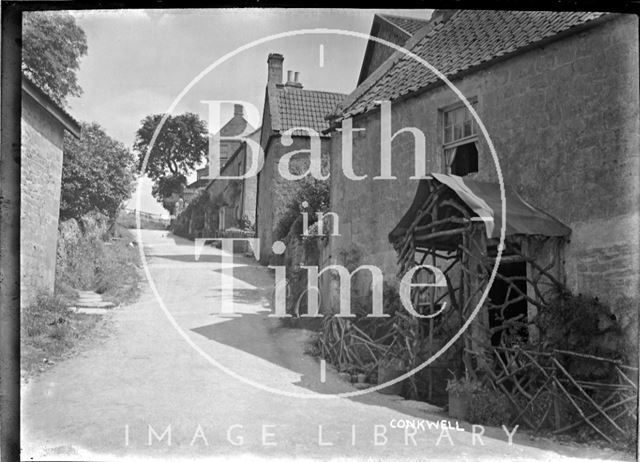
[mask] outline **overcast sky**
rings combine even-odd
[[[233,9],[159,10],[83,11],[72,12],[87,35],[88,54],[82,61],[78,78],[84,94],[69,101],[71,114],[81,121],[96,121],[104,127],[108,134],[131,147],[141,120],[148,114],[165,112],[188,84],[208,66],[226,54],[255,40],[288,31],[322,28],[369,33],[374,13],[379,12],[428,19],[432,10],[375,10]],[[364,39],[336,35],[310,34],[277,39],[251,48],[236,55],[208,74],[185,95],[173,112],[179,114],[187,111],[199,114],[204,120],[208,120],[208,110],[202,100],[242,100],[253,104],[262,113],[267,72],[266,58],[271,51],[284,54],[284,70],[300,71],[300,80],[306,89],[350,93],[355,87],[366,44]],[[141,209],[155,213],[167,213],[150,195],[150,182],[144,182]],[[230,107],[222,112],[222,123],[229,118],[232,111]],[[256,127],[261,122],[253,118],[248,121]],[[321,67],[320,44],[324,50],[324,59]]]

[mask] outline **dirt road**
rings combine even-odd
[[[434,423],[447,418],[436,408],[375,393],[356,398],[324,399],[297,398],[266,392],[220,370],[212,361],[245,378],[284,392],[314,395],[354,390],[328,369],[325,383],[321,382],[319,361],[303,353],[308,334],[303,330],[281,328],[278,320],[267,317],[273,279],[269,270],[244,257],[234,256],[233,300],[238,317],[219,317],[221,288],[230,283],[222,273],[222,251],[207,246],[199,260],[194,259],[194,243],[161,231],[142,231],[149,270],[166,312],[147,283],[139,303],[115,309],[110,316],[108,336],[96,341],[82,353],[57,365],[24,385],[22,401],[23,460],[154,458],[173,460],[199,458],[216,459],[328,458],[442,460],[574,460],[588,455],[590,460],[623,458],[617,453],[561,445],[531,438],[517,430],[510,445],[504,429],[486,428],[483,436],[473,435],[471,425],[453,422],[466,430],[423,429],[419,422],[415,429],[396,428],[406,421]]]

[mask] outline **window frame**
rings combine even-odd
[[[459,109],[464,108],[468,113],[469,111],[464,102],[460,101],[444,107],[440,108],[440,127],[439,134],[441,141],[441,157],[443,165],[443,171],[447,174],[451,174],[451,166],[455,160],[457,150],[453,150],[453,155],[449,163],[447,157],[447,152],[460,146],[465,144],[474,143],[479,156],[480,152],[478,143],[479,137],[477,123],[471,114],[472,130],[472,134],[449,142],[445,142],[445,131],[448,126],[454,127],[456,124],[445,126],[445,119],[447,114]],[[477,113],[478,97],[471,97],[466,99]],[[478,161],[478,172],[473,172],[469,174],[479,173],[480,167]],[[453,134],[456,134],[454,129]]]

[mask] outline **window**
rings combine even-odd
[[[465,176],[469,174],[478,172],[477,128],[474,119],[466,106],[459,106],[452,109],[443,111],[443,143],[444,159],[446,167],[446,172],[454,175]]]
[[[225,229],[225,208],[223,205],[219,210],[219,231],[224,231]]]

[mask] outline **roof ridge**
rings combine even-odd
[[[52,98],[49,93],[36,84],[32,78],[23,71],[21,74],[21,89],[27,92],[36,92],[37,94],[31,94],[31,97],[37,100],[38,96],[44,100],[38,102],[49,111],[58,112],[61,117],[61,122],[65,125],[68,131],[78,138],[80,135],[81,123],[69,113],[63,104],[59,103]],[[65,118],[69,120],[62,120]]]
[[[424,19],[407,16],[398,15],[383,13],[376,13],[380,16],[388,18],[395,18],[413,21],[422,22],[429,22],[429,19]]]
[[[405,34],[410,38],[429,23],[429,20],[425,20],[417,18],[396,15],[386,14],[378,14],[377,16]],[[417,23],[421,25],[416,30],[412,32],[408,30],[396,21],[397,20],[405,21],[411,23]],[[406,26],[406,23],[403,25]]]
[[[483,23],[471,28],[471,34],[475,34],[495,36],[499,40],[474,61],[463,56],[454,63],[446,62],[446,67],[438,69],[449,78],[474,68],[522,51],[548,40],[554,40],[578,30],[595,25],[610,14],[597,12],[505,11],[485,10],[481,13],[491,13],[496,17],[482,18],[484,22],[495,20],[504,21],[505,25],[500,30],[487,32],[482,29]],[[410,66],[396,70],[396,66],[403,61],[402,57],[407,55],[400,50],[396,50],[388,59],[350,94],[338,108],[335,114],[337,120],[374,109],[374,101],[380,99],[395,99],[403,95],[410,94],[433,83],[426,78],[418,77],[409,82],[400,74],[415,68]],[[447,45],[460,27],[469,27],[468,10],[457,10],[447,21],[436,23],[432,27],[426,26],[416,33],[417,34],[401,47],[426,59],[434,65],[439,67],[443,66],[442,54],[447,52]],[[523,32],[523,38],[508,38],[506,45],[501,41],[513,28],[520,27],[527,14],[539,15],[542,21],[533,21]],[[388,81],[384,80],[389,74],[394,81],[399,82],[394,89]]]
[[[348,108],[359,98],[371,88],[380,80],[407,54],[402,51],[394,48],[393,54],[388,58],[355,89],[347,97],[342,103],[342,109],[335,112],[340,112]],[[410,51],[418,43],[428,35],[435,32],[443,23],[431,24],[431,27],[425,27],[419,30],[413,37],[409,38],[405,44],[399,47],[405,50]]]
[[[303,88],[289,87],[287,87],[283,85],[283,86],[278,88],[287,91],[292,91],[290,90],[298,91],[313,92],[318,93],[322,93],[340,96],[348,96],[348,93],[344,93],[332,92],[324,90],[315,90]]]

